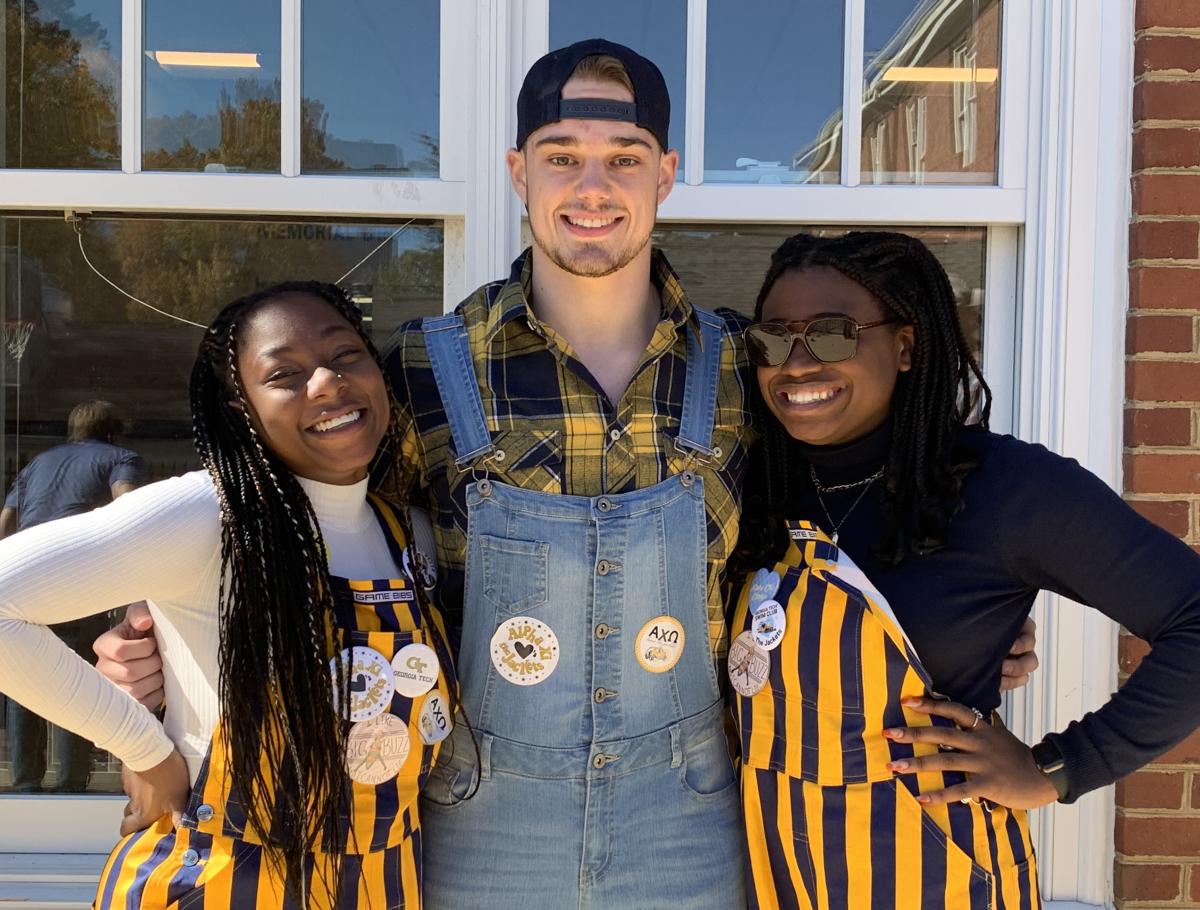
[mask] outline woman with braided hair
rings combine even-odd
[[[101,877],[96,908],[227,907],[419,907],[421,846],[417,799],[456,708],[453,669],[442,625],[424,588],[431,579],[409,566],[432,565],[431,528],[415,536],[407,510],[367,493],[368,469],[378,453],[397,445],[388,388],[358,310],[340,288],[313,282],[290,282],[233,301],[216,316],[199,347],[190,386],[195,443],[204,469],[142,488],[95,512],[45,524],[0,543],[0,689],[56,723],[96,742],[125,762],[132,813]],[[167,709],[161,722],[59,642],[46,626],[142,599],[151,602],[164,668]]]
[[[962,331],[948,277],[930,251],[917,239],[892,232],[857,232],[838,237],[792,236],[775,253],[744,337],[756,372],[762,441],[757,489],[747,490],[738,563],[750,575],[734,606],[729,666],[741,743],[752,908],[1036,908],[1039,902],[1026,810],[1060,800],[1068,803],[1137,769],[1184,738],[1197,724],[1193,695],[1200,686],[1200,556],[1138,515],[1103,483],[1072,460],[987,429],[991,395]],[[1150,642],[1153,650],[1108,704],[1028,748],[996,721],[1002,663],[1039,590],[1051,590],[1096,608]]]

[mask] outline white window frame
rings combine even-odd
[[[1120,490],[1121,404],[1129,199],[1112,188],[1129,185],[1129,136],[1134,0],[1004,0],[998,170],[995,186],[860,186],[862,50],[866,0],[846,0],[841,182],[835,186],[748,186],[703,184],[706,0],[688,0],[685,174],[659,212],[663,222],[748,222],[793,224],[972,225],[988,227],[984,357],[995,394],[994,425],[1073,456]],[[521,243],[521,207],[509,186],[503,157],[515,133],[515,96],[525,69],[548,48],[549,0],[441,0],[441,160],[439,180],[353,175],[299,175],[298,78],[287,83],[280,175],[140,173],[142,23],[141,0],[123,0],[122,172],[0,171],[0,210],[301,215],[444,219],[446,308],[478,285],[505,274]],[[1098,706],[1115,687],[1115,626],[1097,615],[1043,597],[1036,611],[1043,668],[1009,707],[1013,731],[1029,742]],[[1106,789],[1070,806],[1041,811],[1034,818],[1046,898],[1101,906],[1112,901],[1113,795]],[[62,797],[70,822],[53,821],[54,798],[0,797],[0,819],[21,818],[21,826],[0,825],[0,850],[108,850],[121,799]],[[283,74],[300,73],[300,0],[281,0]]]

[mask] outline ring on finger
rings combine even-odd
[[[971,731],[975,730],[983,719],[983,715],[981,711],[974,707],[969,708],[974,715],[974,720],[970,726],[962,729],[967,731]]]

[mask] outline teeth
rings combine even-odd
[[[568,221],[574,225],[586,228],[600,228],[605,227],[615,222],[616,218],[598,219],[600,218],[586,218],[574,216],[567,216]]]
[[[812,392],[798,391],[785,393],[785,396],[790,403],[795,404],[807,404],[829,400],[838,394],[840,390],[836,389],[831,389],[822,391]]]
[[[316,423],[313,428],[319,432],[325,432],[358,420],[361,415],[361,410],[355,410],[346,414],[327,420]]]

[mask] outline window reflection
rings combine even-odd
[[[40,452],[65,441],[67,413],[83,400],[104,399],[116,404],[129,424],[125,446],[145,458],[150,481],[198,468],[191,441],[187,385],[201,330],[151,313],[115,292],[83,264],[72,228],[60,219],[0,217],[3,257],[0,272],[0,421],[0,465],[6,495],[18,471]],[[414,222],[392,237],[400,225],[138,219],[91,219],[84,224],[84,243],[91,261],[110,278],[136,296],[171,313],[205,324],[228,301],[265,285],[294,278],[338,279],[381,244],[382,248],[343,282],[354,294],[377,341],[383,342],[402,321],[442,311],[443,233],[441,223]],[[120,791],[119,765],[95,749],[90,753],[90,791]],[[13,781],[13,736],[4,697],[0,696],[0,791],[10,789]],[[41,748],[50,750],[43,787],[58,786],[65,751],[51,735]]]
[[[801,231],[824,235],[837,235],[856,228],[800,225],[713,225],[659,224],[652,241],[663,250],[680,277],[692,301],[707,308],[729,307],[750,316],[774,251],[786,238]],[[970,344],[976,352],[981,351],[982,315],[985,285],[986,228],[911,226],[890,228],[917,237],[926,244],[948,272],[959,306],[959,313]]]
[[[999,115],[1001,16],[1001,0],[866,0],[862,159],[864,183],[995,183],[997,176],[996,164]]]
[[[4,135],[0,147],[0,166],[10,168],[120,168],[121,0],[4,0],[2,60],[4,91],[3,124]]]
[[[149,170],[174,170],[220,172],[268,172],[280,169],[281,121],[280,96],[280,4],[266,0],[208,0],[201,4],[183,4],[167,0],[145,0],[145,25],[143,167]]]
[[[705,182],[768,184],[791,183],[837,183],[840,176],[840,118],[843,78],[843,4],[817,0],[743,0],[737,3],[708,4],[705,129]]]
[[[349,4],[333,0],[305,0],[302,9],[302,168],[305,172],[352,171],[386,172],[416,176],[437,176],[439,156],[439,95],[440,57],[438,0],[422,0],[398,4],[390,0],[357,0]]]
[[[604,38],[627,46],[651,60],[663,74],[671,101],[671,119],[668,137],[670,146],[679,152],[680,161],[677,179],[683,179],[683,159],[686,118],[686,62],[687,0],[614,0],[601,4],[584,0],[550,0],[550,48],[559,48],[587,38]]]

